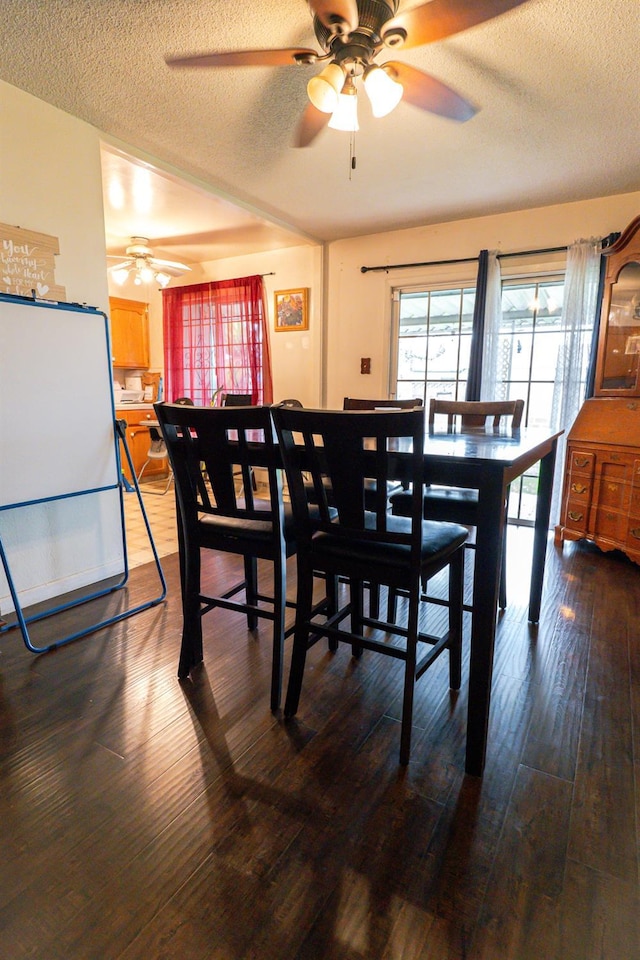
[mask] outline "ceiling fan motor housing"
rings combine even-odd
[[[321,48],[327,52],[331,51],[338,61],[345,59],[344,55],[340,56],[342,46],[359,48],[366,52],[366,63],[370,60],[382,43],[381,33],[384,26],[397,12],[398,0],[357,0],[358,18],[358,26],[357,30],[349,34],[344,35],[337,33],[322,23],[317,16],[313,17],[314,31]]]

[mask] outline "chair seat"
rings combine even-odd
[[[250,544],[255,543],[271,544],[273,539],[273,525],[270,519],[264,520],[239,517],[220,516],[206,514],[200,516],[198,523],[203,541],[212,543],[219,538],[233,538],[235,548],[239,542]],[[285,541],[292,545],[295,541],[293,526],[293,515],[291,507],[288,503],[284,505],[284,523],[283,530]],[[270,512],[270,502],[255,499],[253,508],[258,511]]]
[[[314,554],[318,560],[331,566],[340,566],[345,575],[358,568],[375,568],[376,574],[383,580],[392,579],[394,583],[403,579],[410,562],[411,552],[409,545],[400,543],[379,543],[368,540],[347,539],[322,532],[316,535],[313,542]],[[466,541],[468,534],[466,528],[455,523],[423,521],[422,530],[421,564],[431,566],[446,562],[449,556]],[[390,516],[387,525],[389,533],[411,534],[411,522],[408,518]],[[375,529],[375,514],[370,514],[365,517],[367,528]],[[385,577],[380,570],[384,567],[390,567],[390,577]]]
[[[424,518],[432,520],[448,520],[469,525],[475,525],[478,502],[478,490],[463,488],[430,486],[426,486],[423,491]],[[392,511],[395,515],[407,517],[411,510],[411,493],[401,490],[391,495],[390,500]]]

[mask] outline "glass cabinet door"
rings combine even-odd
[[[612,284],[608,315],[606,323],[605,342],[600,389],[604,391],[637,391],[639,385],[640,337],[640,263],[630,262],[621,269],[616,282]]]

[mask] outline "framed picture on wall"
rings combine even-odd
[[[275,330],[280,332],[298,330],[308,330],[308,288],[275,291],[275,301],[274,320]]]

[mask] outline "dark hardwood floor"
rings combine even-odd
[[[26,650],[17,631],[0,636],[0,957],[10,960],[327,960],[639,960],[640,569],[618,554],[604,555],[587,544],[566,544],[562,553],[550,543],[542,616],[537,629],[526,622],[531,532],[510,530],[508,608],[499,622],[487,767],[482,780],[463,775],[466,690],[455,696],[448,691],[446,659],[438,662],[417,685],[412,761],[405,771],[398,766],[401,665],[368,653],[355,663],[346,648],[331,656],[321,644],[311,651],[298,719],[287,724],[269,712],[269,627],[251,636],[239,616],[220,610],[205,617],[206,666],[183,685],[176,678],[181,621],[176,556],[163,560],[169,586],[168,602],[51,653],[35,657]],[[96,603],[109,610],[157,588],[152,565],[133,570],[128,599],[118,594]],[[34,640],[44,642],[89,615],[85,607],[33,626]],[[236,577],[236,561],[211,556],[205,574],[217,582]]]

